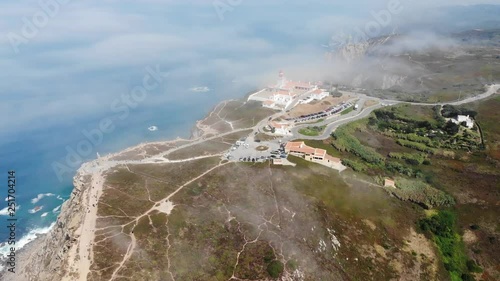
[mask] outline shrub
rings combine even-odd
[[[386,169],[391,172],[396,173],[396,172],[407,176],[412,177],[415,175],[412,168],[411,170],[411,168],[397,162],[391,161],[387,161],[385,164]]]
[[[443,128],[443,129],[447,134],[452,135],[452,136],[457,134],[459,132],[460,126],[450,121],[448,121],[444,127]]]
[[[419,151],[428,153],[433,154],[435,153],[435,149],[429,147],[424,144],[416,142],[409,141],[402,139],[398,139],[396,142],[400,145],[406,147],[418,150]]]
[[[454,198],[442,191],[432,187],[425,183],[418,180],[410,180],[402,178],[396,178],[396,189],[389,189],[395,196],[404,201],[411,201],[422,205],[427,208],[431,208],[441,206],[450,206],[455,203]]]
[[[380,164],[384,159],[384,157],[371,148],[363,145],[361,143],[356,137],[352,136],[357,124],[356,123],[353,123],[339,127],[333,134],[333,136],[336,140],[333,144],[334,147],[340,151],[346,151],[351,153],[359,157],[365,161],[372,164]]]
[[[466,265],[469,272],[479,273],[483,271],[481,267],[479,267],[475,261],[469,259],[468,261],[467,259]]]
[[[284,269],[284,266],[282,262],[275,260],[273,260],[267,267],[267,271],[270,276],[274,278],[278,278],[282,273]]]
[[[358,172],[362,172],[366,170],[367,170],[367,166],[362,163],[361,163],[357,161],[346,159],[342,159],[342,163],[343,165],[351,168],[355,171]]]
[[[444,105],[441,112],[442,116],[449,118],[453,118],[457,116],[458,115],[468,115],[474,118],[477,116],[477,112],[466,108],[458,108],[454,106],[450,105]]]
[[[391,152],[388,157],[396,159],[401,159],[406,161],[406,163],[413,165],[417,165],[421,164],[426,160],[426,156],[422,154],[416,153],[397,153]]]
[[[470,229],[474,230],[478,230],[480,228],[479,225],[474,224],[470,226]]]
[[[449,272],[452,277],[452,280],[459,280],[469,273],[466,264],[467,259],[465,252],[464,246],[458,233],[456,233],[456,219],[454,214],[449,211],[441,211],[436,214],[428,218],[423,219],[418,222],[419,228],[423,231],[431,233],[443,259],[445,269]]]
[[[291,271],[295,271],[298,267],[298,262],[292,259],[288,261],[287,262],[286,264],[287,268]]]

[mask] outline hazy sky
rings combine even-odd
[[[243,0],[192,1],[138,0],[91,0],[83,1],[59,0],[60,4],[55,0],[43,0],[39,3],[52,3],[44,8],[34,0],[17,1],[11,0],[0,3],[0,64],[3,68],[0,77],[0,92],[4,101],[0,107],[0,130],[3,134],[8,127],[21,126],[27,129],[47,126],[54,122],[63,122],[73,118],[80,118],[108,110],[111,102],[141,80],[146,66],[159,65],[170,73],[168,84],[159,91],[167,91],[168,87],[187,89],[208,75],[223,82],[237,79],[239,83],[257,84],[265,82],[280,69],[286,69],[292,75],[318,79],[325,70],[321,65],[324,60],[322,44],[328,44],[331,38],[342,33],[350,34],[354,25],[363,28],[398,0],[329,1],[307,0],[298,1],[286,0],[267,1]],[[444,5],[496,4],[500,1],[420,1],[416,4],[408,0],[400,0],[400,12],[392,15],[385,30],[403,26],[405,21],[417,23],[430,15],[438,16]],[[184,97],[164,95],[158,100],[148,100],[152,103],[165,102]],[[187,80],[186,85],[177,85]]]

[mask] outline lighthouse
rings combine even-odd
[[[283,89],[286,83],[286,79],[283,71],[281,70],[280,69],[278,82],[277,87],[277,88],[281,89],[282,87]]]

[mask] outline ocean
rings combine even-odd
[[[16,174],[16,202],[17,206],[16,215],[16,251],[40,235],[48,232],[53,225],[60,211],[62,203],[68,199],[73,189],[72,181],[77,168],[63,174],[60,181],[52,166],[53,162],[65,163],[64,159],[67,154],[66,147],[76,147],[77,143],[85,138],[81,130],[96,128],[102,118],[109,117],[109,112],[95,117],[90,111],[89,117],[74,123],[53,126],[37,131],[24,131],[17,129],[12,132],[12,137],[0,144],[0,171],[3,190],[0,190],[0,220],[7,226],[8,215],[6,198],[7,194],[7,171],[14,170]],[[97,152],[101,155],[116,152],[140,143],[173,139],[177,137],[189,138],[196,121],[205,117],[214,106],[223,100],[230,98],[241,98],[251,89],[247,86],[229,85],[221,86],[214,84],[204,84],[211,90],[206,92],[194,92],[186,90],[181,96],[188,97],[156,104],[144,104],[131,111],[130,116],[125,120],[115,122],[116,128],[110,133],[104,135],[102,143],[94,148],[91,155],[84,160],[91,160],[96,158]],[[0,255],[6,255],[10,246],[5,243],[9,237],[8,227],[0,227]],[[158,126],[158,131],[149,131],[148,127],[153,126]]]

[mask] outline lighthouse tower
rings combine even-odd
[[[280,69],[278,82],[277,87],[277,88],[281,88],[280,89],[284,88],[284,87],[286,83],[286,79],[283,71],[281,70]]]

